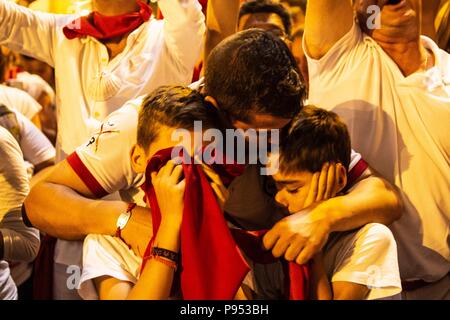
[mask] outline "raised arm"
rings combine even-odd
[[[204,61],[206,61],[210,53],[222,40],[236,32],[237,26],[240,3],[240,0],[229,0],[225,1],[221,0],[209,0],[208,2],[206,26],[207,27],[205,44],[204,55]]]
[[[180,67],[193,72],[195,65],[200,57],[203,45],[203,41],[205,30],[205,20],[201,6],[197,0],[189,0],[185,1],[173,0],[159,0],[158,5],[164,17],[164,32],[165,40],[170,52],[178,62]]]
[[[341,38],[350,30],[353,24],[353,9],[351,0],[310,0],[307,4],[305,23],[305,41],[308,53],[313,59],[319,59],[325,55],[333,46]]]
[[[5,0],[0,0],[0,45],[3,45],[15,51],[37,59],[43,61],[52,66],[54,65],[53,60],[54,39],[55,29],[58,27],[57,22],[56,15],[48,14],[34,11]]]

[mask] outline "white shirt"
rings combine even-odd
[[[0,300],[16,300],[18,299],[17,288],[10,274],[10,272],[8,264],[6,261],[0,260]]]
[[[27,72],[21,72],[17,74],[16,79],[11,79],[7,81],[8,85],[15,88],[22,90],[26,92],[37,101],[39,100],[43,93],[47,94],[52,102],[55,103],[55,93],[52,87],[40,76],[35,74],[31,74]]]
[[[21,150],[15,138],[4,128],[0,126],[0,230],[3,236],[4,248],[4,259],[10,261],[10,265],[12,276],[18,285],[22,283],[31,275],[32,267],[30,263],[36,257],[39,246],[39,231],[35,229],[26,227],[22,221],[21,208],[23,202],[29,191],[28,179]]]
[[[450,271],[450,199],[449,195],[450,179],[450,140],[448,134],[448,126],[450,122],[450,55],[439,49],[434,42],[425,37],[421,38],[422,43],[434,53],[436,66],[426,72],[418,72],[405,78],[395,63],[373,39],[363,33],[355,23],[353,27],[321,60],[314,60],[307,55],[310,79],[310,103],[335,112],[343,118],[349,129],[353,147],[385,178],[400,189],[406,209],[401,219],[392,225],[392,230],[397,241],[402,279],[407,280],[421,279],[431,282],[438,280]]]
[[[51,143],[45,135],[29,120],[24,116],[18,112],[15,112],[20,131],[20,139],[19,144],[25,160],[29,162],[34,166],[46,161],[54,159],[56,154],[55,149]]]
[[[374,223],[364,226],[357,231],[337,233],[333,234],[324,249],[324,263],[327,275],[331,282],[343,281],[367,286],[370,290],[366,300],[380,299],[395,296],[401,292],[401,284],[398,264],[396,243],[390,230],[383,225]],[[92,279],[107,276],[118,280],[136,284],[139,278],[142,261],[123,241],[115,237],[100,235],[90,235],[85,238],[83,249],[83,268],[78,292],[84,300],[94,300],[100,299]],[[259,299],[277,299],[285,291],[283,266],[279,263],[263,265],[250,263],[251,269],[243,283],[258,293]]]
[[[10,109],[18,111],[26,117],[31,120],[42,110],[42,106],[27,93],[21,90],[16,88],[12,88],[4,85],[0,85],[0,104],[4,105]]]
[[[56,88],[56,101],[58,116],[58,144],[64,153],[69,154],[95,131],[103,119],[112,112],[124,105],[126,101],[147,93],[162,85],[189,85],[195,64],[200,56],[205,28],[204,17],[201,11],[201,7],[197,0],[178,1],[168,0],[159,0],[158,5],[166,19],[160,21],[153,18],[142,25],[128,36],[126,47],[120,54],[110,61],[106,47],[94,38],[90,37],[68,40],[63,33],[63,27],[73,21],[76,17],[69,15],[58,15],[36,12],[3,0],[0,3],[0,44],[20,53],[28,55],[45,62],[55,68]]]

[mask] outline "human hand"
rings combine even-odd
[[[152,181],[161,214],[161,227],[170,227],[179,228],[181,226],[184,204],[185,179],[183,178],[183,170],[181,165],[176,165],[171,159],[164,167],[160,169],[158,173],[154,172],[151,175]]]

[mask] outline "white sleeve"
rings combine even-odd
[[[92,280],[96,278],[106,276],[132,283],[136,283],[142,259],[138,257],[119,239],[114,237],[102,235],[97,235],[91,234],[85,238],[83,246],[83,263],[81,279],[80,280],[79,293],[82,298],[86,300],[93,300],[98,299],[98,294]]]
[[[43,133],[29,120],[24,116],[18,112],[15,111],[18,122],[20,129],[20,146],[24,156],[24,159],[29,162],[35,166],[45,161],[52,160],[56,155],[55,149],[51,143]]]
[[[42,106],[35,100],[26,92],[19,89],[13,88],[8,88],[7,94],[7,98],[9,101],[9,105],[7,105],[8,108],[13,109],[19,112],[29,119],[33,119],[42,109]]]
[[[31,262],[36,256],[39,246],[39,232],[35,229],[26,227],[23,222],[21,214],[21,207],[23,202],[29,191],[28,179],[21,151],[19,146],[11,134],[5,128],[0,128],[0,227],[0,231],[3,237],[4,247],[4,255],[5,259],[13,261],[22,261]]]
[[[340,251],[342,255],[337,257],[331,282],[351,282],[367,286],[370,290],[369,295],[367,299],[371,300],[394,296],[401,292],[401,283],[397,255],[397,248],[396,243],[391,231],[386,226],[376,223],[372,223],[364,226],[350,239]]]
[[[45,62],[54,67],[55,30],[58,26],[57,17],[63,17],[65,16],[44,13],[31,10],[22,6],[17,5],[9,1],[4,0],[0,0],[0,44],[6,46],[12,50],[35,58]]]
[[[129,102],[120,109],[114,112],[106,118],[102,125],[94,135],[83,145],[77,148],[67,159],[72,168],[95,196],[99,198],[117,191],[127,189],[133,186],[142,178],[134,172],[131,166],[130,156],[130,152],[137,139],[138,107],[142,102],[142,98],[140,98]]]
[[[165,41],[171,55],[173,55],[181,68],[185,70],[193,71],[194,67],[201,55],[201,51],[203,47],[205,30],[206,32],[205,18],[202,12],[202,8],[198,0],[159,0],[158,5],[164,17],[164,35]]]

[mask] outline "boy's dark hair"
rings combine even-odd
[[[291,118],[297,114],[302,107],[305,94],[305,86],[295,59],[289,49],[283,41],[275,36],[260,29],[249,29],[235,34],[225,40],[213,49],[207,61],[205,76],[205,94],[213,97],[217,102],[221,110],[233,121],[238,121],[248,122],[254,114],[263,114],[285,118]]]
[[[297,115],[289,126],[283,131],[280,147],[280,155],[279,162],[281,171],[287,174],[302,171],[315,172],[319,172],[326,162],[333,163],[340,163],[348,170],[351,154],[351,142],[347,127],[335,113],[310,105],[303,107],[301,112]]]
[[[162,125],[181,129],[194,130],[194,121],[201,121],[203,129],[217,128],[220,129],[221,125],[219,119],[217,110],[212,106],[205,102],[203,96],[198,92],[189,88],[180,86],[161,86],[148,95],[144,100],[139,115],[137,137],[137,143],[147,151],[151,143],[155,140]]]
[[[290,37],[292,30],[292,22],[290,14],[283,5],[270,0],[252,0],[243,3],[240,9],[239,14],[239,20],[245,15],[249,14],[266,13],[272,13],[278,15],[281,19],[283,23],[284,28],[284,32]]]

